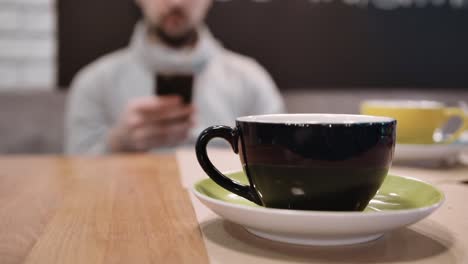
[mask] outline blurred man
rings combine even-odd
[[[206,14],[212,2],[211,0],[137,0],[138,6],[143,10],[144,20],[137,24],[129,47],[106,56],[93,63],[80,72],[73,82],[68,107],[66,126],[67,136],[66,149],[69,154],[99,154],[116,152],[145,151],[169,148],[192,141],[203,128],[218,124],[233,125],[236,117],[253,114],[279,113],[283,111],[283,102],[272,80],[264,69],[253,60],[224,49],[213,37],[203,23]],[[168,89],[163,82],[156,81],[162,76],[179,76],[193,76],[193,93],[191,103],[184,102],[180,96],[172,95],[157,96],[162,89]]]

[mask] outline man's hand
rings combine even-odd
[[[112,152],[133,151],[147,151],[153,148],[172,146],[176,145],[184,141],[188,137],[190,128],[193,126],[193,118],[194,110],[192,106],[183,104],[182,99],[177,96],[161,96],[157,97],[140,98],[130,102],[127,106],[119,121],[109,133],[108,142],[108,146]]]

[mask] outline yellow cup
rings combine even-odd
[[[455,107],[445,107],[443,103],[432,101],[418,101],[396,100],[371,100],[365,101],[361,104],[361,113],[367,115],[384,116],[391,117],[397,120],[397,142],[404,144],[423,144],[446,143],[450,143],[456,140],[460,137],[464,130],[468,129],[468,116],[463,109]],[[446,139],[439,141],[435,140],[435,132],[444,125],[447,121],[454,117],[459,117],[462,121],[460,127],[450,136]]]

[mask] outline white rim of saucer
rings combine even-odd
[[[231,207],[252,212],[270,213],[274,213],[286,215],[306,217],[308,216],[323,217],[340,217],[344,216],[351,217],[362,217],[363,215],[367,217],[379,217],[390,214],[395,215],[403,215],[411,213],[428,211],[429,210],[434,210],[440,207],[446,200],[445,194],[437,187],[422,180],[411,177],[395,175],[390,174],[390,175],[410,180],[417,181],[430,186],[437,190],[442,196],[439,202],[432,205],[418,208],[410,209],[383,211],[365,213],[361,212],[339,211],[341,212],[329,211],[313,211],[303,210],[281,209],[261,207],[254,207],[246,205],[235,204],[212,198],[197,191],[195,185],[199,182],[210,178],[202,179],[193,184],[190,189],[194,195],[200,198],[208,200],[213,203],[218,205]],[[222,173],[225,174],[237,173],[241,171],[228,171]]]

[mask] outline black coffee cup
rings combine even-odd
[[[306,210],[337,211],[360,211],[364,209],[380,187],[391,165],[395,146],[396,122],[393,118],[357,115],[327,114],[282,114],[240,117],[236,121],[236,127],[216,126],[208,128],[201,133],[196,144],[196,152],[199,163],[208,175],[218,184],[229,191],[260,205],[271,208]],[[227,177],[214,167],[207,154],[207,145],[210,140],[217,137],[227,139],[235,153],[239,154],[244,171],[248,178],[250,185],[243,185]]]

